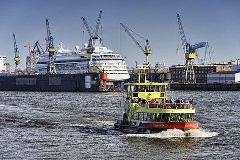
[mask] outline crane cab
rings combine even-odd
[[[188,53],[190,54],[185,54],[185,58],[188,59],[195,59],[196,55],[195,53]]]

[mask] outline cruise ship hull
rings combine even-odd
[[[99,74],[95,73],[86,73],[84,74],[64,74],[42,75],[30,75],[8,76],[0,76],[0,90],[3,91],[44,91],[65,92],[98,92],[100,91],[99,86]]]

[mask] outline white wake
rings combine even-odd
[[[169,138],[173,138],[180,137],[178,138],[191,137],[196,138],[209,137],[213,137],[218,135],[220,133],[214,132],[213,132],[199,128],[200,129],[194,129],[186,131],[185,132],[181,130],[177,129],[171,129],[157,133],[147,134],[127,134],[124,136],[131,137],[136,137],[153,138],[160,138],[164,139]]]

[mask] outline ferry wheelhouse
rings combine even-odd
[[[114,125],[115,129],[118,129],[122,131],[129,132],[140,133],[153,132],[157,131],[157,132],[169,129],[179,129],[184,130],[194,129],[198,127],[199,122],[193,120],[195,112],[195,107],[193,106],[191,101],[182,99],[167,99],[167,91],[168,83],[150,82],[147,79],[147,73],[149,68],[146,66],[142,66],[144,67],[138,68],[138,81],[133,83],[125,83],[126,87],[125,100],[123,108],[123,115],[117,121]]]

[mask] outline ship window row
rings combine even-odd
[[[128,90],[132,92],[155,92],[153,91],[160,92],[164,92],[166,90],[166,86],[162,85],[164,86],[158,86],[150,85],[152,86],[146,85],[139,85],[141,86],[135,85],[137,86],[129,86]]]
[[[115,70],[111,70],[107,69],[109,70],[104,69],[104,71],[109,72],[114,72],[119,71],[117,72],[122,71],[124,72],[128,70],[119,70],[121,69]]]
[[[125,64],[117,63],[108,64],[110,63],[104,63],[102,66],[114,69],[116,69],[116,64],[118,68],[121,67],[125,69],[127,68]]]
[[[90,59],[88,58],[84,59],[74,60],[66,60],[60,61],[62,60],[56,60],[55,63],[64,63],[79,62],[83,62],[90,61]],[[124,61],[124,59],[96,59],[98,60],[94,59],[93,60],[93,61],[106,60],[120,60]],[[38,60],[37,64],[47,64],[48,62],[47,61],[43,62],[39,62]]]
[[[235,79],[235,77],[208,77],[208,80],[230,80],[234,81]]]
[[[92,57],[97,58],[121,58],[121,56],[119,55],[106,55],[96,56],[96,55]]]
[[[116,73],[106,73],[109,74],[127,74],[128,76],[128,73],[118,73],[114,72]]]
[[[183,122],[192,121],[193,119],[193,114],[181,113],[183,114],[179,113],[173,113],[175,114],[167,113],[154,113],[138,112],[132,112],[132,119],[136,120],[145,121],[163,122],[168,122],[172,121],[177,122]]]
[[[93,58],[92,60],[94,61],[107,60],[107,61],[112,60],[119,60],[124,61],[124,59],[120,58]]]

